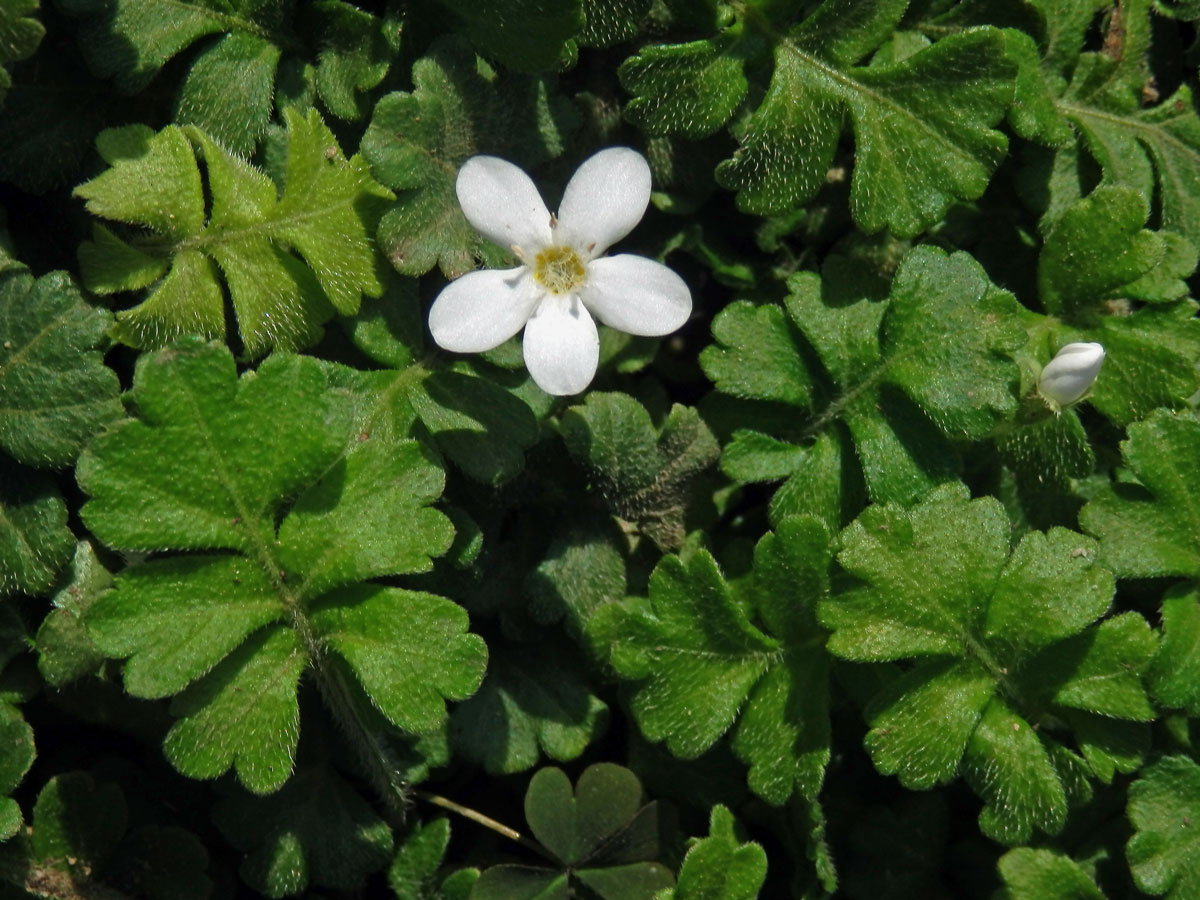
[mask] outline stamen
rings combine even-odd
[[[568,246],[552,246],[538,253],[532,270],[536,281],[555,295],[571,292],[584,282],[585,268],[575,250]]]

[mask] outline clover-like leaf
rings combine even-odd
[[[421,275],[437,265],[447,277],[456,277],[474,268],[477,257],[498,264],[510,252],[486,242],[464,218],[454,191],[458,168],[471,156],[482,153],[499,154],[529,166],[562,154],[566,135],[578,125],[578,116],[565,100],[554,93],[551,79],[516,76],[499,77],[476,66],[474,56],[458,42],[442,41],[413,65],[411,93],[390,93],[378,102],[361,147],[376,176],[397,194],[396,203],[379,222],[378,245],[399,272],[409,275]]]
[[[686,532],[685,522],[691,482],[715,462],[720,449],[710,430],[694,409],[675,404],[661,428],[656,428],[644,408],[626,394],[591,392],[583,405],[569,408],[562,421],[563,435],[572,457],[589,471],[610,510],[619,517],[634,523],[662,549],[679,549]]]
[[[1166,897],[1170,900],[1185,900],[1200,891],[1200,875],[1194,864],[1200,845],[1193,823],[1200,814],[1200,766],[1185,757],[1174,756],[1165,758],[1145,770],[1129,790],[1128,816],[1136,832],[1126,847],[1126,855],[1137,886],[1149,894]]]
[[[1018,370],[1011,356],[1024,342],[1013,297],[991,285],[981,267],[965,252],[951,255],[926,245],[909,253],[900,264],[886,302],[867,295],[839,296],[834,284],[808,272],[792,276],[786,319],[770,306],[756,311],[735,303],[713,320],[718,344],[705,349],[700,361],[720,392],[780,405],[771,433],[740,429],[723,452],[722,469],[737,481],[789,480],[772,501],[771,516],[774,523],[795,512],[822,516],[831,527],[839,527],[855,480],[845,474],[857,467],[848,449],[851,444],[871,500],[911,503],[938,484],[952,478],[959,462],[950,441],[982,439],[1017,410]],[[740,360],[755,358],[758,348],[765,348],[752,370],[744,372]]]
[[[660,893],[655,900],[756,900],[767,872],[767,857],[762,847],[754,842],[741,843],[735,833],[735,821],[729,810],[722,806],[716,806],[710,813],[710,836],[698,840],[688,851],[681,866],[676,888]]]
[[[892,505],[871,507],[842,533],[838,563],[860,583],[820,604],[820,622],[833,631],[828,644],[831,653],[855,661],[915,660],[914,666],[876,695],[867,712],[871,730],[864,741],[878,770],[917,790],[948,781],[961,773],[986,802],[979,821],[984,833],[1007,844],[1027,841],[1035,828],[1053,834],[1063,826],[1068,808],[1063,770],[1069,751],[1040,729],[1045,715],[1076,723],[1076,742],[1095,775],[1109,779],[1117,756],[1126,770],[1138,764],[1122,754],[1128,724],[1155,718],[1140,679],[1155,650],[1155,640],[1143,618],[1131,612],[1094,624],[1109,608],[1114,587],[1111,574],[1094,563],[1095,543],[1064,529],[1027,533],[1014,550],[1009,546],[1010,522],[995,498],[969,499],[964,485],[941,486],[911,510]]]
[[[172,707],[181,718],[165,739],[167,754],[186,775],[214,778],[233,765],[246,785],[259,793],[276,789],[288,778],[298,733],[297,682],[304,669],[315,666],[319,679],[337,677],[330,657],[343,659],[375,705],[392,723],[416,733],[435,729],[444,717],[444,697],[468,697],[482,677],[485,653],[481,640],[466,631],[467,615],[451,601],[429,594],[370,584],[371,578],[426,570],[450,545],[452,530],[444,515],[426,506],[441,492],[443,475],[415,442],[383,442],[354,434],[346,395],[328,388],[324,371],[314,360],[277,354],[239,380],[227,349],[188,341],[140,359],[132,393],[140,417],[117,425],[91,443],[78,465],[79,483],[91,497],[81,514],[96,537],[121,550],[159,551],[158,557],[117,574],[114,590],[94,601],[86,616],[89,635],[105,655],[124,658],[126,691],[145,698],[179,694]]]
[[[732,119],[740,146],[732,158],[716,167],[717,182],[736,192],[739,208],[752,213],[777,215],[807,202],[825,182],[845,119],[850,119],[856,138],[856,160],[850,199],[853,218],[868,233],[888,228],[902,238],[917,234],[936,222],[954,200],[978,198],[1008,148],[1005,136],[992,127],[1002,119],[1013,95],[1016,68],[1006,55],[1004,35],[994,28],[974,29],[951,35],[906,58],[884,64],[857,65],[891,34],[908,4],[894,0],[864,6],[847,0],[827,0],[797,26],[781,21],[792,9],[743,5],[715,37],[687,44],[651,46],[626,62],[619,71],[624,86],[635,95],[628,108],[629,118],[652,134],[681,133],[693,138],[711,133]],[[769,83],[749,92],[749,80],[759,71],[772,71]],[[739,114],[748,95],[756,107]]]
[[[289,110],[286,184],[280,197],[276,185],[265,175],[197,129],[169,126],[156,134],[142,125],[104,131],[96,141],[110,169],[75,190],[95,216],[146,229],[149,233],[124,239],[106,225],[96,223],[92,239],[79,248],[84,285],[101,295],[152,288],[143,303],[117,314],[116,337],[134,346],[156,348],[185,333],[217,338],[225,336],[225,287],[235,310],[239,338],[249,356],[260,356],[273,347],[287,350],[315,340],[321,323],[336,313],[355,313],[363,295],[376,296],[383,290],[370,237],[389,192],[374,182],[360,156],[344,159],[331,133],[313,109],[305,115]],[[205,162],[206,179],[202,182],[199,159]],[[201,184],[208,185],[208,203]]]
[[[649,740],[665,740],[672,754],[687,759],[701,755],[738,722],[732,741],[733,752],[750,766],[749,787],[771,803],[782,804],[796,791],[811,798],[819,791],[830,752],[828,710],[828,658],[823,649],[825,634],[815,620],[816,605],[828,592],[829,534],[816,519],[790,518],[757,544],[751,585],[746,589],[749,609],[733,594],[710,555],[699,550],[686,562],[666,556],[651,577],[649,602],[637,599],[600,608],[588,626],[589,637],[623,679],[634,681],[631,704],[634,717]]]
[[[104,366],[101,356],[112,317],[107,311],[86,305],[67,273],[57,272],[35,279],[21,268],[7,272],[0,280],[0,332],[5,338],[0,348],[0,393],[5,399],[0,412],[0,447],[14,458],[29,465],[59,467],[71,465],[85,441],[108,422],[122,414],[116,373]]]
[[[129,94],[140,92],[168,62],[195,47],[176,99],[176,122],[201,128],[229,150],[247,157],[266,132],[275,104],[278,77],[280,85],[295,77],[302,77],[334,116],[352,120],[367,114],[362,94],[379,84],[387,73],[395,47],[386,37],[389,23],[341,0],[316,0],[305,9],[302,21],[297,21],[291,4],[273,0],[183,0],[67,0],[62,5],[81,20],[80,44],[92,70],[102,77],[113,77],[120,89]],[[303,39],[310,33],[316,38],[310,47]],[[207,35],[221,38],[203,41]],[[307,65],[315,57],[316,67]]]
[[[657,861],[666,850],[668,819],[657,801],[643,805],[641,784],[631,770],[609,763],[599,763],[585,768],[574,788],[562,769],[541,769],[531,780],[525,796],[525,815],[533,834],[561,865],[559,869],[505,864],[485,870],[471,892],[471,900],[565,900],[583,887],[604,900],[652,900],[657,891],[675,884],[671,871]]]
[[[238,869],[243,881],[255,890],[272,898],[300,894],[313,885],[347,892],[360,888],[368,875],[384,867],[392,857],[393,841],[389,828],[365,800],[326,766],[301,767],[285,787],[269,797],[257,797],[240,792],[229,792],[213,809],[214,820],[225,837],[245,855]]]

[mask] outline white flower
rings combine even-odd
[[[1066,407],[1078,401],[1089,391],[1099,372],[1106,353],[1101,344],[1093,342],[1077,342],[1065,345],[1042,371],[1038,384],[1038,389],[1042,396],[1060,408]]]
[[[595,320],[626,333],[647,336],[666,335],[686,323],[692,309],[691,294],[682,279],[663,264],[635,255],[603,256],[607,249],[630,232],[643,216],[651,193],[651,173],[644,157],[630,148],[616,147],[600,151],[581,164],[566,187],[557,218],[549,213],[531,179],[517,166],[493,156],[477,156],[468,160],[457,174],[456,193],[466,218],[484,237],[514,252],[523,264],[513,269],[472,271],[445,286],[429,312],[429,328],[437,345],[454,352],[481,352],[498,346],[524,328],[523,355],[531,377],[545,392],[557,395],[576,394],[588,386],[598,366],[599,342]]]

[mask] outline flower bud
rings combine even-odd
[[[1093,342],[1077,342],[1065,345],[1043,370],[1037,388],[1043,397],[1061,409],[1077,402],[1089,391],[1099,372],[1106,353],[1101,344]]]

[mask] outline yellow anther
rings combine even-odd
[[[582,284],[585,274],[585,267],[574,250],[567,246],[553,246],[538,253],[533,268],[533,274],[538,283],[554,294],[560,294],[572,291]]]

